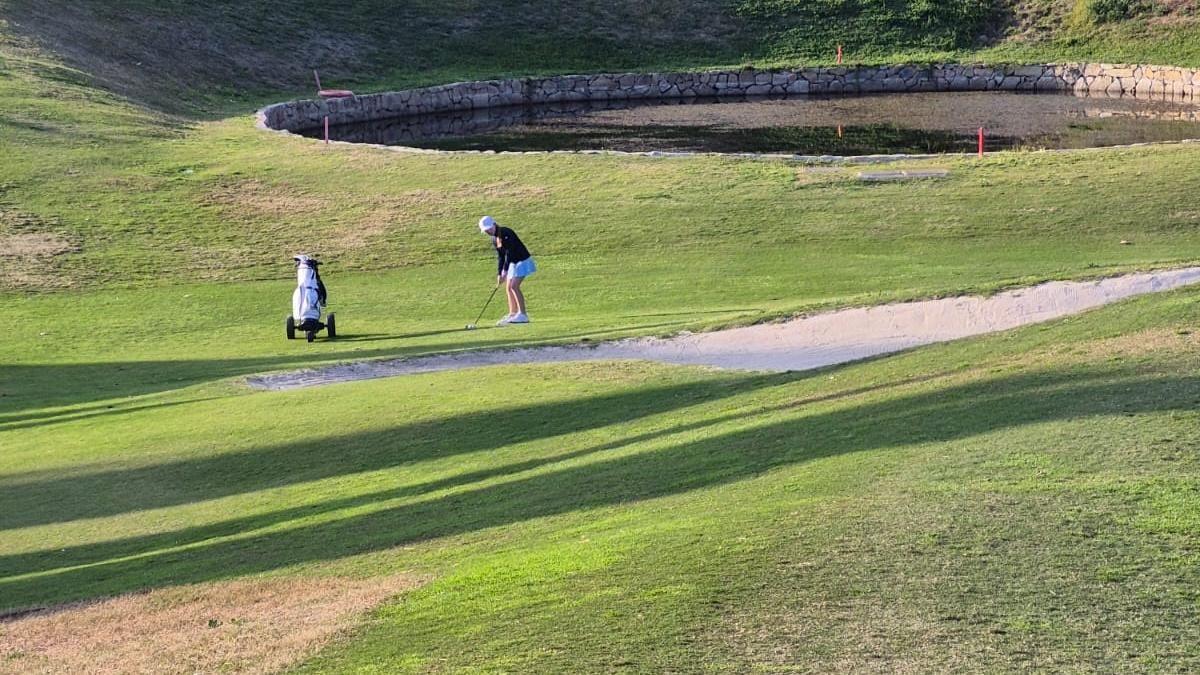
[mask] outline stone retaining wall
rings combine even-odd
[[[258,112],[260,127],[293,132],[320,127],[328,115],[331,124],[352,123],[399,117],[518,105],[534,105],[567,101],[601,101],[639,99],[800,94],[852,94],[886,92],[973,91],[1058,91],[1200,102],[1200,71],[1172,67],[1093,64],[998,66],[933,64],[872,67],[841,67],[689,73],[576,75],[469,82],[327,100],[303,100],[272,105]]]

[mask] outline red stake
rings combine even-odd
[[[978,156],[982,158],[984,154],[985,145],[984,134],[984,128],[980,127],[978,130]]]
[[[329,117],[325,115],[324,120],[324,140],[327,145],[330,142],[329,127]]]
[[[841,65],[843,61],[843,49],[842,45],[838,45],[837,47],[836,64]]]

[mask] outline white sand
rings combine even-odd
[[[970,296],[840,310],[788,321],[699,334],[684,334],[669,338],[640,338],[587,345],[475,351],[384,361],[370,361],[249,378],[249,384],[257,388],[280,390],[355,380],[503,364],[626,359],[648,360],[674,364],[712,366],[731,369],[771,371],[803,370],[844,363],[924,345],[1023,326],[1073,314],[1133,296],[1173,289],[1200,282],[1200,267],[1131,275],[1086,282],[1051,282],[1024,289],[1003,292],[987,298]]]

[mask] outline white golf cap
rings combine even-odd
[[[481,232],[486,233],[490,229],[494,228],[497,224],[495,220],[490,216],[485,215],[480,219],[478,224]]]

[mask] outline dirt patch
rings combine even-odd
[[[952,641],[949,629],[912,608],[868,598],[851,600],[843,603],[823,602],[814,605],[807,616],[784,614],[771,615],[769,622],[753,622],[750,627],[733,623],[726,638],[735,642],[752,662],[768,671],[800,663],[808,664],[809,668],[800,672],[878,673],[904,674],[925,673],[943,669],[931,668],[925,650],[934,645],[946,645]],[[957,669],[969,670],[974,658],[970,654],[942,655]],[[828,640],[827,635],[832,631],[848,638],[843,640]],[[815,643],[827,641],[834,644],[813,650]]]
[[[0,288],[22,290],[46,290],[70,288],[73,284],[72,278],[63,270],[62,256],[79,252],[81,248],[77,241],[58,231],[58,223],[0,205],[0,257],[4,262],[0,264]]]
[[[331,243],[341,250],[362,250],[392,232],[403,233],[411,226],[425,220],[449,218],[458,212],[457,198],[443,192],[424,189],[419,189],[370,199],[372,205],[363,216],[346,220],[337,226],[332,234]]]
[[[193,585],[122,596],[96,602],[69,605],[0,622],[0,671],[10,668],[23,673],[109,673],[276,672],[306,659],[338,633],[354,626],[362,614],[384,601],[421,583],[418,578],[402,575],[373,579],[320,578],[249,580]]]
[[[63,236],[51,233],[20,233],[8,235],[0,235],[0,256],[15,256],[19,258],[42,257],[50,257],[79,251],[79,247]]]
[[[1006,0],[1001,6],[1004,19],[1000,28],[1011,39],[1022,42],[1034,42],[1046,39],[1047,35],[1053,35],[1067,23],[1076,0]]]
[[[306,194],[286,185],[270,185],[258,180],[247,180],[221,186],[208,193],[202,200],[202,204],[219,207],[223,212],[242,220],[248,216],[256,218],[278,218],[282,217],[311,215],[328,209],[332,202],[327,198]]]
[[[314,251],[328,257],[370,248],[390,235],[401,233],[429,219],[446,218],[459,214],[459,200],[466,196],[482,194],[462,187],[461,192],[423,189],[412,190],[381,196],[369,196],[344,193],[331,197],[309,192],[287,182],[275,184],[257,180],[232,180],[211,188],[199,201],[202,206],[216,210],[223,221],[247,225],[237,230],[236,239],[225,239],[229,249],[219,252],[225,257],[243,262],[270,265],[301,251]],[[218,253],[211,244],[196,248],[196,256],[210,257]],[[501,189],[490,184],[487,189]]]
[[[1180,25],[1194,22],[1197,16],[1200,16],[1200,8],[1194,0],[1158,0],[1159,14],[1151,20],[1153,24]]]
[[[397,221],[388,219],[386,215],[374,213],[365,218],[341,225],[335,231],[333,239],[336,243],[336,248],[333,252],[364,249],[388,233]]]
[[[219,185],[206,193],[198,202],[205,207],[215,208],[224,220],[248,225],[239,232],[240,241],[232,242],[232,259],[269,261],[290,256],[297,252],[315,250],[327,255],[364,245],[365,240],[359,233],[359,222],[340,218],[334,211],[335,200],[327,197],[311,194],[286,183],[272,184],[257,180],[237,180]],[[197,250],[198,256],[207,257],[215,253],[209,245]]]
[[[402,233],[412,225],[424,221],[462,218],[462,204],[473,199],[537,202],[546,200],[551,193],[548,187],[535,185],[522,185],[512,181],[500,181],[479,185],[462,182],[446,190],[417,189],[369,199],[371,204],[364,215],[347,220],[335,228],[330,239],[330,245],[343,250],[356,250],[365,248],[392,232]]]
[[[527,200],[533,201],[545,199],[550,193],[549,189],[543,186],[521,184],[511,181],[503,181],[479,186],[462,185],[461,189],[466,193],[496,199],[504,199]]]
[[[457,197],[443,192],[425,189],[418,189],[372,199],[373,207],[365,220],[377,223],[377,228],[383,223],[390,223],[401,227],[424,218],[448,216],[455,212],[458,207]]]
[[[1200,266],[1176,270],[1138,274],[1084,282],[1054,282],[984,297],[969,296],[841,310],[787,321],[697,334],[683,334],[667,339],[642,338],[595,344],[500,350],[492,349],[388,361],[363,362],[248,378],[251,386],[264,389],[291,389],[355,380],[494,365],[601,360],[646,360],[681,365],[703,365],[742,370],[769,371],[805,370],[869,358],[924,345],[1014,328],[1070,315],[1130,297],[1200,283]]]
[[[1022,355],[1020,363],[1028,365],[1053,362],[1071,362],[1088,363],[1117,359],[1136,358],[1154,354],[1159,356],[1195,353],[1200,349],[1200,333],[1190,329],[1169,329],[1164,328],[1143,331],[1069,345],[1060,345]],[[1156,359],[1152,366],[1172,368],[1173,364],[1169,361],[1163,362]]]

